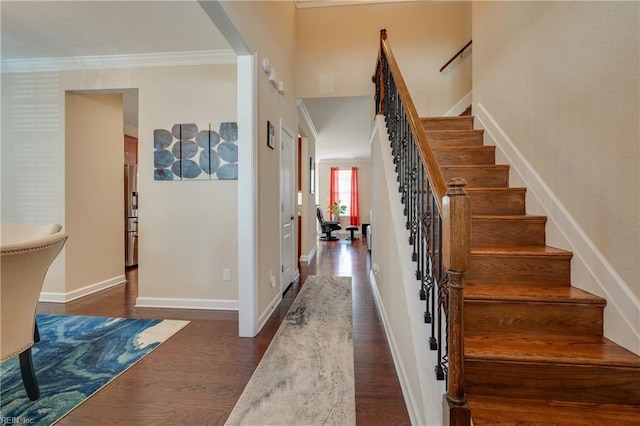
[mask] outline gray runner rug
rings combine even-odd
[[[351,277],[309,276],[304,284],[229,417],[226,425],[355,425],[355,406]]]

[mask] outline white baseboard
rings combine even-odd
[[[217,310],[227,310],[238,311],[238,300],[200,299],[176,298],[148,297],[138,297],[136,300],[136,307],[145,308],[158,308],[181,309]]]
[[[473,100],[472,91],[468,93],[450,109],[443,115],[445,116],[458,116],[462,113],[471,105]]]
[[[513,142],[481,103],[473,105],[476,125],[485,130],[485,143],[495,144],[507,160],[518,177],[524,184],[533,197],[527,197],[527,206],[530,201],[535,201],[548,217],[547,226],[547,240],[564,249],[571,250],[574,254],[572,262],[572,285],[607,299],[605,311],[605,336],[640,356],[640,299],[632,292],[627,284],[614,269],[597,247],[518,149]]]
[[[317,247],[318,249],[317,243],[307,255],[301,255],[300,257],[300,261],[308,263],[312,261],[317,252]]]
[[[276,296],[272,300],[266,309],[263,311],[258,320],[258,334],[260,331],[271,315],[276,307],[277,307],[282,300],[282,295],[279,290]]]
[[[41,292],[39,299],[40,302],[65,303],[90,295],[126,282],[126,278],[123,274],[97,283],[92,284],[70,292],[65,293],[53,292]]]

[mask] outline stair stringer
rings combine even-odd
[[[518,149],[509,137],[487,110],[482,103],[473,103],[474,128],[484,129],[484,144],[496,146],[496,164],[510,164],[510,186],[523,186],[527,188],[526,199],[527,213],[546,215],[548,219],[546,227],[547,245],[572,251],[574,255],[571,264],[572,286],[590,292],[606,299],[607,303],[604,312],[604,336],[640,356],[640,300],[634,293],[597,248],[593,242]]]
[[[429,425],[442,425],[442,395],[446,393],[445,382],[436,380],[434,369],[437,362],[435,352],[428,348],[428,333],[430,326],[424,323],[425,302],[419,301],[419,283],[415,277],[415,263],[411,261],[411,246],[407,243],[409,234],[404,225],[405,219],[394,168],[384,116],[377,116],[371,140],[373,183],[377,189],[372,195],[372,215],[371,232],[372,244],[370,277],[374,295],[381,316],[412,424]]]

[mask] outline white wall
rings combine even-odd
[[[640,81],[638,77],[640,66],[640,5],[636,2],[473,2],[473,54],[474,108],[486,126],[492,127],[495,141],[503,141],[501,150],[520,162],[520,178],[529,183],[527,204],[533,213],[538,204],[550,218],[547,229],[548,243],[575,251],[572,266],[573,285],[608,298],[608,305],[605,311],[605,334],[635,351],[640,351],[640,194]]]
[[[190,287],[190,297],[209,307],[230,308],[235,307],[223,301],[237,301],[237,181],[153,181],[153,129],[168,128],[175,123],[211,124],[213,129],[218,129],[220,122],[236,121],[236,71],[234,65],[212,67],[174,68],[163,70],[152,78],[153,91],[141,87],[139,92],[140,128],[139,157],[140,191],[139,211],[140,219],[140,253],[139,279],[142,284],[139,298],[152,298],[151,303],[157,302],[153,298],[184,298],[184,286]],[[222,281],[222,271],[226,268],[231,269],[231,282]],[[222,300],[218,305],[216,299]]]
[[[149,304],[191,307],[230,308],[237,306],[237,181],[212,181],[170,182],[153,180],[153,130],[182,122],[213,123],[236,120],[236,65],[228,65],[78,71],[67,71],[55,73],[2,74],[2,219],[25,221],[57,221],[64,224],[65,210],[64,148],[65,144],[65,91],[139,88],[139,185],[140,198],[139,295]],[[64,274],[53,274],[54,281],[46,284],[45,291],[64,295],[68,293]],[[221,280],[224,267],[232,270],[230,282]],[[77,262],[62,255],[59,260],[73,265]],[[15,116],[25,117],[16,121]]]
[[[440,67],[471,39],[471,6],[469,2],[406,2],[402,3],[368,4],[335,7],[297,9],[297,85],[299,98],[350,96],[368,96],[374,94],[374,86],[371,81],[378,52],[380,29],[387,28],[388,40],[396,57],[417,109],[421,115],[442,115],[467,94],[471,89],[471,61],[467,54],[464,60],[457,59],[445,72],[439,73]]]
[[[411,261],[411,246],[407,244],[409,233],[404,226],[405,220],[400,194],[397,190],[396,175],[384,119],[378,115],[372,141],[372,186],[377,189],[373,191],[372,204],[374,212],[371,225],[371,259],[372,271],[370,275],[397,371],[412,424],[419,425],[442,425],[442,396],[445,392],[445,382],[436,380],[434,370],[437,361],[434,351],[429,350],[428,341],[430,325],[424,323],[423,314],[426,306],[418,298],[419,282],[415,277],[415,263]]]
[[[0,148],[1,152],[0,182],[1,218],[3,222],[59,223],[64,225],[65,150],[64,145],[64,92],[62,88],[61,76],[57,73],[40,73],[38,74],[1,74],[2,91],[1,130]],[[44,290],[62,294],[65,290],[65,250],[63,250],[50,267],[44,286]]]

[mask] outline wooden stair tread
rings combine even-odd
[[[505,221],[509,220],[516,221],[546,221],[548,217],[541,215],[531,215],[527,214],[523,215],[514,215],[508,214],[502,215],[472,214],[472,219],[476,219],[486,221]]]
[[[628,405],[559,401],[489,396],[468,394],[467,397],[471,410],[472,419],[475,426],[518,425],[535,425],[552,424],[556,426],[573,426],[577,425],[592,426],[600,426],[608,424],[612,426],[637,426],[640,422],[640,407]]]
[[[523,284],[515,286],[496,285],[484,283],[465,283],[464,300],[483,301],[526,302],[534,303],[538,302],[551,303],[571,303],[590,304],[604,306],[607,300],[572,286],[564,286],[537,284]]]
[[[472,215],[480,214],[491,215],[518,214],[526,214],[526,203],[526,188],[502,186],[500,187],[478,187],[466,187],[467,192],[471,198],[471,211]]]
[[[484,131],[483,129],[467,129],[469,130],[461,129],[435,129],[433,130],[425,130],[427,135],[433,135],[436,137],[442,136],[443,137],[454,136],[477,135],[483,135]]]
[[[507,362],[530,363],[543,363],[573,365],[605,365],[611,367],[619,367],[640,368],[640,357],[607,339],[600,336],[573,336],[551,335],[512,334],[465,335],[465,360],[489,360]]]
[[[425,130],[469,130],[473,129],[473,116],[448,116],[446,117],[421,117],[420,120]]]
[[[545,236],[545,227],[547,220],[547,216],[520,214],[474,214],[472,206],[471,226],[472,230],[472,235],[471,242],[472,246],[544,246],[546,241]]]
[[[495,165],[493,160],[490,164],[463,165],[459,164],[439,165],[445,179],[448,180],[452,178],[461,177],[467,181],[467,188],[477,188],[496,187],[505,188],[509,186],[509,173],[510,167],[507,165]]]
[[[495,151],[495,146],[479,145],[481,146],[440,146],[431,148],[435,151]]]
[[[477,168],[492,170],[498,170],[509,169],[510,165],[494,164],[489,165],[440,165],[441,169],[472,169]],[[438,149],[444,149],[443,147]]]
[[[475,188],[465,188],[466,191],[471,193],[490,192],[488,193],[507,192],[526,192],[526,187],[508,187],[504,188],[490,187],[477,187]],[[473,194],[468,194],[471,195]]]
[[[471,248],[472,257],[473,255],[481,256],[538,256],[561,257],[572,258],[572,252],[548,246],[475,246]]]

